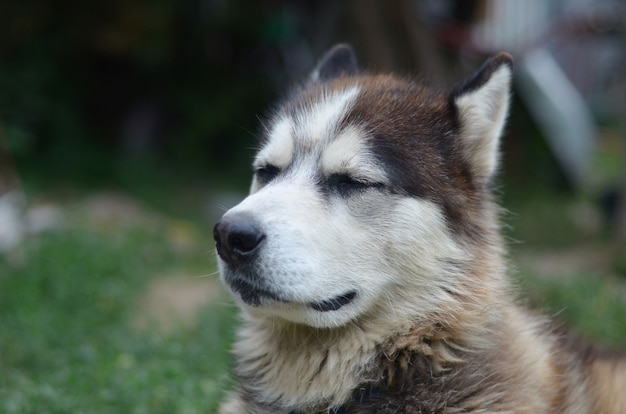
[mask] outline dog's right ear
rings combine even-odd
[[[483,65],[474,75],[454,89],[450,96],[450,102],[454,107],[461,125],[460,144],[465,158],[469,163],[476,180],[484,184],[490,182],[498,166],[499,160],[499,140],[503,131],[508,111],[513,67],[513,61],[511,56],[505,53],[501,53],[485,61]]]
[[[328,81],[343,76],[352,76],[358,74],[360,71],[355,53],[352,47],[348,44],[338,44],[326,52],[313,71],[310,76],[310,82]]]

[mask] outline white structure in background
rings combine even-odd
[[[1,195],[0,196],[0,253],[11,250],[21,243],[25,235],[26,229],[23,214],[26,205],[24,194],[17,190],[13,190]]]
[[[588,107],[578,91],[567,78],[554,58],[546,48],[540,48],[527,53],[519,64],[517,81],[520,95],[528,104],[528,108],[548,139],[553,151],[560,162],[564,171],[572,184],[579,187],[585,184],[595,137],[595,128],[594,121]]]
[[[27,206],[25,194],[16,188],[4,194],[0,195],[0,254],[12,251],[17,247],[30,235],[40,233],[58,227],[63,222],[63,215],[61,211],[58,207],[51,205]]]
[[[566,6],[557,1],[537,0],[486,0],[483,19],[475,28],[472,41],[482,49],[495,51],[506,50],[514,54],[516,59],[516,79],[519,93],[547,139],[556,157],[569,180],[575,187],[583,187],[590,165],[590,159],[595,139],[595,125],[589,108],[582,96],[563,71],[554,57],[541,40],[549,31],[556,6]],[[589,1],[568,1],[567,6],[569,10],[589,4]]]

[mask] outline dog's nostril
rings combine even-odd
[[[224,218],[214,226],[214,237],[218,254],[226,262],[232,264],[238,264],[250,259],[259,248],[265,238],[264,234],[254,220],[246,216],[236,216],[228,218]]]
[[[260,243],[264,236],[254,228],[249,226],[239,226],[230,234],[229,241],[229,246],[234,251],[243,254],[253,251]]]

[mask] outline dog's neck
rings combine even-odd
[[[440,372],[461,361],[459,355],[464,351],[464,341],[462,335],[451,331],[441,323],[429,323],[422,321],[406,321],[406,325],[392,329],[379,321],[366,321],[362,324],[356,323],[337,329],[318,329],[271,319],[248,321],[242,329],[235,351],[238,362],[238,374],[243,392],[249,400],[266,408],[267,412],[289,412],[295,409],[305,412],[314,412],[353,403],[369,393],[392,386],[412,376],[415,370],[427,372]]]
[[[366,375],[365,371],[373,363],[377,348],[381,341],[380,334],[369,332],[356,326],[351,326],[347,329],[318,329],[290,323],[281,320],[267,319],[262,321],[248,321],[240,332],[240,337],[235,347],[235,353],[238,360],[238,375],[243,388],[243,392],[256,402],[283,409],[296,407],[309,410],[325,405],[329,407],[340,404],[349,399],[354,388],[358,386]]]

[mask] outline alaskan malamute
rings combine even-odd
[[[293,90],[269,117],[253,166],[255,171],[250,196],[224,214],[214,231],[222,278],[241,305],[243,321],[235,348],[237,386],[221,407],[221,413],[626,413],[626,363],[578,347],[544,319],[518,306],[507,275],[504,244],[499,233],[498,208],[490,194],[499,159],[499,140],[507,117],[513,62],[504,52],[488,60],[474,75],[450,91],[433,90],[418,83],[392,76],[361,73],[351,47],[341,44],[328,52],[302,86]]]

